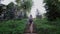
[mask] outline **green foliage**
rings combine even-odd
[[[58,18],[60,18],[60,2],[57,0],[45,0],[46,6],[45,4],[45,8],[47,6],[48,9],[45,10],[47,10],[47,14],[48,20],[52,20],[50,21],[55,20]]]
[[[16,0],[17,4],[18,3],[22,0]]]
[[[24,14],[24,18],[28,17],[27,16],[27,12],[30,12],[32,5],[32,0],[16,0],[19,11],[22,9]]]
[[[57,19],[57,21],[52,21],[54,22],[49,21],[45,18],[46,19],[37,19],[35,20],[36,28],[38,34],[60,34],[60,26],[59,28],[60,24],[60,19]]]
[[[49,34],[60,34],[60,27],[59,27],[60,26],[60,1],[59,0],[44,0],[44,3],[46,3],[45,7],[47,12],[46,15],[49,21],[47,23],[44,23],[50,25],[54,26],[54,28],[55,30],[52,29],[51,31],[53,30],[53,32],[52,33],[51,32]],[[51,27],[50,28],[51,28]],[[54,33],[53,33],[54,32]]]
[[[21,0],[16,0],[17,4],[19,4],[20,3],[20,8],[22,8],[23,10],[31,10],[31,7],[32,7],[32,0],[27,0],[26,2],[25,0],[21,1]],[[20,2],[19,1],[20,1]],[[18,3],[19,2],[19,3]]]
[[[3,4],[0,4],[0,14],[6,9],[3,9],[3,7],[7,7]]]
[[[12,2],[7,5],[7,9],[11,9],[14,5],[14,3]]]
[[[23,34],[24,32],[25,27],[26,23],[26,19],[22,19],[24,20],[12,20],[4,21],[0,22],[0,34]]]
[[[27,16],[27,12],[30,12],[32,5],[32,0],[16,0],[17,4],[17,8],[19,12],[22,8],[23,11],[22,11],[24,15],[24,18],[28,17]]]
[[[14,7],[14,3],[12,1],[11,3],[7,5],[7,11],[5,15],[8,19],[13,19],[15,15],[14,14],[14,10],[15,12]]]
[[[0,14],[1,14],[3,10],[1,6],[0,7]]]
[[[25,1],[23,5],[21,6],[26,10],[31,9],[32,5],[32,1]]]

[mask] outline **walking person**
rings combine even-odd
[[[33,21],[32,15],[30,15],[29,20],[29,25],[31,25]]]
[[[33,20],[32,15],[30,15],[29,20],[29,29],[31,34],[32,34],[33,30]]]

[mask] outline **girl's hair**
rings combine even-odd
[[[29,16],[32,17],[32,15]]]

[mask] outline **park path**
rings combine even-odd
[[[27,24],[24,34],[37,34],[36,30],[35,26],[36,27],[34,23],[30,24],[32,25]]]

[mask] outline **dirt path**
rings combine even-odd
[[[37,34],[36,30],[35,29],[35,25],[32,23],[31,25],[27,24],[27,26],[25,30],[24,34]]]

